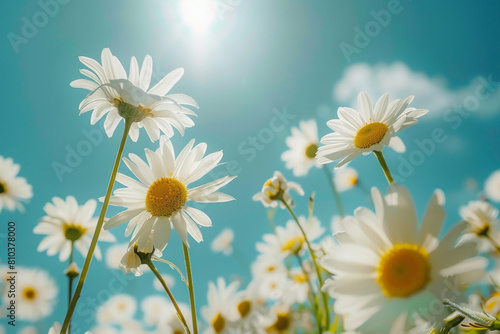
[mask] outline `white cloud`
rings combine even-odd
[[[344,70],[343,77],[334,85],[333,92],[334,100],[342,106],[356,106],[356,99],[359,92],[367,91],[372,98],[373,102],[386,92],[390,93],[391,99],[404,98],[411,95],[415,97],[412,107],[430,109],[429,115],[436,115],[449,110],[457,111],[463,109],[478,116],[490,116],[500,110],[500,90],[497,83],[491,81],[491,77],[477,77],[472,80],[469,85],[454,89],[450,88],[447,80],[443,77],[429,77],[426,73],[414,71],[401,61],[390,64],[381,63],[373,66],[365,63],[359,63],[351,65]]]

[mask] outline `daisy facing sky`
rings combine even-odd
[[[460,291],[459,287],[483,276],[486,263],[484,258],[475,257],[478,246],[474,243],[462,243],[457,246],[457,240],[466,227],[464,222],[457,225],[439,241],[438,236],[444,221],[444,194],[438,190],[433,194],[419,230],[415,207],[411,196],[406,188],[393,184],[385,199],[375,187],[372,192],[376,213],[364,208],[358,208],[352,217],[345,218],[343,225],[345,232],[334,235],[341,245],[322,259],[322,266],[335,276],[325,282],[323,289],[336,299],[334,306],[335,312],[343,316],[346,330],[367,333],[383,333],[385,328],[389,328],[402,313],[408,316],[407,326],[411,325],[411,320],[414,314],[427,321],[439,321],[447,315],[447,310],[443,307],[439,313],[432,305],[440,305],[443,298],[453,298],[457,300],[465,295]]]
[[[158,82],[155,86],[149,89],[152,73],[152,58],[147,54],[140,69],[135,57],[131,58],[130,67],[128,76],[123,66],[117,57],[113,56],[108,47],[102,50],[101,59],[102,64],[88,57],[79,57],[80,61],[91,70],[83,69],[79,72],[92,80],[80,79],[71,82],[71,87],[86,89],[91,91],[79,105],[80,114],[93,110],[90,124],[94,124],[107,114],[104,126],[107,134],[110,138],[124,115],[134,114],[133,124],[130,129],[129,136],[133,141],[137,141],[139,134],[139,128],[144,128],[152,142],[158,140],[161,132],[171,137],[174,133],[172,128],[175,127],[182,135],[186,127],[190,127],[195,124],[187,115],[197,115],[186,106],[198,108],[197,103],[190,97],[184,94],[167,94],[171,89],[181,78],[184,72],[182,68],[175,69]]]
[[[337,164],[338,168],[362,154],[366,155],[374,151],[381,151],[386,145],[398,152],[405,152],[405,146],[401,139],[394,134],[417,123],[417,118],[426,114],[428,110],[423,109],[407,108],[414,96],[410,96],[403,100],[395,100],[389,103],[389,95],[385,94],[379,98],[374,108],[370,98],[366,92],[361,92],[358,96],[358,110],[341,106],[337,112],[339,119],[334,119],[327,122],[328,127],[335,132],[325,135],[321,140],[322,146],[318,148],[317,156],[319,164],[324,164],[343,159]]]
[[[110,219],[105,223],[104,228],[109,229],[127,222],[126,236],[132,235],[130,244],[138,244],[138,251],[150,253],[153,247],[162,252],[169,240],[172,224],[184,243],[188,246],[188,233],[199,243],[203,238],[199,226],[212,226],[211,220],[203,211],[186,205],[188,201],[203,203],[225,202],[233,200],[231,196],[216,191],[231,181],[236,177],[226,176],[202,185],[192,188],[188,188],[189,184],[197,181],[218,165],[223,156],[222,151],[212,153],[204,157],[207,146],[204,142],[194,146],[194,140],[190,141],[176,158],[171,141],[164,136],[160,141],[160,147],[155,151],[145,150],[148,164],[134,154],[129,154],[129,159],[123,158],[124,162],[137,178],[138,181],[123,174],[118,174],[117,181],[127,187],[115,190],[109,204],[128,208]],[[153,243],[147,243],[153,231]]]
[[[20,170],[20,165],[13,162],[13,158],[5,158],[0,155],[0,214],[4,207],[11,212],[17,209],[22,212],[24,208],[20,201],[29,200],[33,195],[31,186],[27,183],[25,178],[16,176]]]

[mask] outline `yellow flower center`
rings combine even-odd
[[[430,265],[427,251],[419,246],[411,244],[401,244],[397,243],[382,255],[377,270],[377,281],[385,295],[388,297],[407,297],[423,289],[427,284],[430,278]]]
[[[354,176],[351,176],[349,180],[350,185],[353,186],[357,185],[358,181],[358,177]]]
[[[496,291],[489,298],[486,302],[484,306],[485,310],[488,314],[492,314],[494,316],[498,318],[498,316],[500,313],[499,305],[500,301],[500,292]]]
[[[247,300],[243,300],[245,301],[240,302],[237,306],[238,311],[241,317],[242,318],[243,318],[249,314],[251,310],[251,302]]]
[[[312,143],[306,148],[305,153],[306,156],[311,159],[315,158],[317,150],[318,150],[318,146],[316,144]]]
[[[388,130],[388,126],[382,123],[378,122],[374,122],[365,125],[365,126],[358,130],[356,135],[354,139],[354,144],[357,148],[364,149],[368,148],[376,144],[380,143],[383,139],[385,135]]]
[[[71,241],[73,242],[79,240],[83,234],[84,235],[87,231],[88,230],[81,225],[73,223],[67,223],[65,222],[62,226],[63,231],[66,239]]]
[[[289,251],[293,253],[295,253],[299,252],[302,248],[303,244],[305,240],[304,240],[303,236],[297,236],[292,238],[291,238],[285,242],[282,246],[282,252],[286,252]]]
[[[267,270],[268,272],[272,272],[276,269],[275,266],[272,265],[268,267]]]
[[[5,184],[4,183],[0,181],[0,194],[5,193],[7,192],[7,188]]]
[[[274,187],[272,183],[273,179],[268,179],[264,184],[264,188],[268,187],[272,187],[273,188],[271,192],[271,190],[266,191],[266,195],[271,199],[274,200],[279,199],[282,195],[283,190],[281,188],[281,181],[278,181],[278,185]]]
[[[225,320],[223,316],[219,313],[217,313],[217,314],[212,321],[212,326],[216,334],[217,333],[221,333],[225,326]]]
[[[170,178],[162,177],[154,182],[149,188],[146,197],[146,209],[154,216],[165,216],[170,217],[175,212],[181,209],[184,205],[187,199],[187,189],[182,183],[174,178]]]
[[[23,294],[24,298],[31,301],[35,299],[37,294],[36,290],[31,287],[26,287],[25,289],[24,287]]]
[[[291,278],[296,282],[300,284],[308,282],[307,281],[307,276],[303,273],[298,273],[291,276]]]
[[[288,313],[278,313],[277,316],[276,322],[267,328],[268,332],[269,331],[283,332],[290,328],[291,323],[291,319]]]

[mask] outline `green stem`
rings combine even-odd
[[[74,295],[68,308],[62,328],[61,333],[62,334],[66,333],[74,311],[82,290],[88,273],[91,262],[103,224],[106,212],[116,177],[125,144],[132,122],[132,121],[126,118],[125,121],[124,131],[115,161],[112,173],[109,182],[107,190],[97,225],[84,264]]]
[[[68,275],[68,309],[69,307],[71,302],[72,296],[73,284],[74,276],[70,275]],[[74,247],[74,241],[71,241],[71,250],[69,258],[69,265],[70,267],[73,261]],[[68,328],[68,333],[71,334],[71,318],[70,321]]]
[[[392,175],[390,171],[383,155],[381,151],[373,151],[377,158],[389,183],[390,184],[394,183],[394,181]]]
[[[499,252],[500,252],[500,245],[488,234],[485,235],[485,236],[495,249]]]
[[[311,299],[311,305],[315,314],[316,321],[318,329],[318,333],[322,333],[321,321],[319,311],[319,306],[316,298],[314,294],[313,286],[309,277],[308,273],[305,268],[303,262],[301,258],[298,254],[295,254],[305,276],[310,289],[312,298]]]
[[[281,200],[290,213],[300,229],[306,243],[311,256],[312,261],[316,272],[319,284],[319,290],[322,296],[325,315],[326,324],[325,329],[328,329],[330,325],[328,300],[328,296],[325,293],[321,291],[323,284],[321,272],[316,260],[316,258],[313,250],[304,230],[301,225],[297,217],[291,208],[285,200]]]
[[[194,334],[198,334],[196,311],[196,309],[194,291],[192,274],[190,261],[189,254],[189,250],[187,246],[182,241],[185,262],[187,275],[188,279],[188,283],[190,304],[192,317],[193,326],[193,330]]]
[[[154,265],[151,261],[152,260],[148,260],[146,263],[151,270],[162,285],[167,294],[175,308],[177,313],[177,315],[186,332],[186,333],[190,334],[191,332],[190,331],[187,323],[184,316],[181,311],[174,297],[163,278]]]
[[[325,165],[323,168],[326,174],[328,180],[331,186],[334,196],[338,210],[339,214],[341,218],[344,218],[344,214],[343,207],[341,201],[340,196],[335,185],[333,178],[333,176],[329,168]]]

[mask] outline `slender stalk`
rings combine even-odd
[[[339,213],[340,217],[344,219],[344,212],[340,196],[333,180],[333,176],[331,172],[327,166],[322,167],[326,174],[328,180],[331,186],[334,196]]]
[[[154,265],[151,260],[150,260],[146,262],[146,263],[151,270],[155,275],[158,280],[159,280],[171,301],[175,308],[177,313],[177,315],[186,332],[186,333],[190,334],[191,332],[190,331],[187,323],[184,316],[181,311],[174,297],[163,278]]]
[[[130,119],[125,118],[125,123],[123,135],[121,141],[115,161],[105,197],[99,218],[84,264],[74,295],[68,308],[62,328],[61,333],[62,334],[66,333],[74,311],[84,285],[98,240],[103,224],[106,212],[116,177],[121,158],[125,144],[132,122]]]
[[[314,294],[313,286],[309,277],[308,273],[305,268],[303,262],[301,258],[298,254],[295,254],[298,261],[303,272],[306,277],[306,279],[310,289],[312,298],[311,299],[311,305],[315,314],[316,321],[318,329],[318,333],[322,333],[322,329],[320,316],[319,311],[319,306],[316,298]]]
[[[68,275],[68,308],[69,308],[71,301],[72,297],[73,285],[73,281],[75,277],[72,275]],[[71,252],[70,252],[68,268],[70,267],[73,262],[74,246],[74,241],[71,241]],[[68,333],[71,334],[71,318],[70,321],[68,328]]]
[[[500,246],[489,234],[485,234],[487,235],[485,236],[495,249],[499,252],[500,252]]]
[[[187,246],[182,241],[185,262],[187,275],[188,279],[188,283],[190,304],[193,324],[193,332],[194,334],[198,334],[196,311],[196,309],[194,291],[192,275],[190,260],[189,255],[189,250]]]
[[[281,200],[290,213],[300,229],[306,243],[311,256],[312,261],[316,272],[319,284],[319,290],[322,296],[325,315],[326,324],[325,328],[328,329],[330,323],[329,314],[328,297],[325,293],[321,291],[323,284],[321,272],[316,260],[313,250],[304,230],[303,229],[297,217],[291,208],[285,200]]]
[[[373,151],[377,158],[389,183],[390,184],[394,183],[394,181],[392,175],[390,171],[383,155],[381,151]]]

